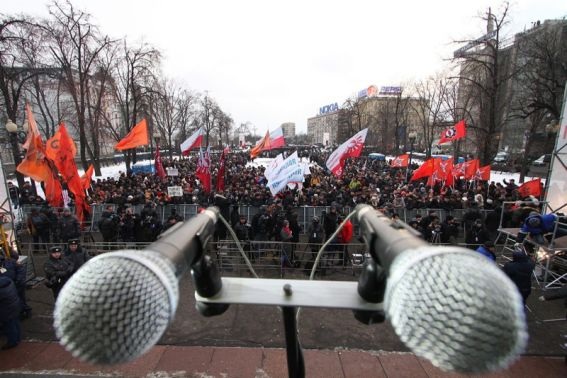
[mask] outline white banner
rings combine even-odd
[[[167,175],[170,176],[178,176],[179,174],[178,169],[176,168],[167,168]]]
[[[273,196],[280,192],[288,183],[293,182],[304,182],[303,167],[296,165],[290,167],[280,172],[281,173],[266,185],[270,190]]]
[[[292,167],[298,166],[300,161],[299,160],[298,155],[296,150],[294,153],[289,156],[278,165],[270,174],[272,180],[276,178],[281,176],[283,171],[288,169]],[[267,179],[270,180],[270,178]]]
[[[266,167],[264,175],[268,180],[272,180],[272,173],[283,163],[284,159],[282,154],[280,153],[274,158],[270,164]]]
[[[168,194],[171,197],[179,197],[183,196],[183,191],[181,186],[169,186],[168,188],[167,186]]]

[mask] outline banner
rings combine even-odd
[[[277,168],[279,166],[283,163],[284,159],[282,153],[279,153],[265,169],[264,175],[266,179],[270,180],[272,176],[272,174]]]
[[[268,183],[267,186],[270,190],[273,196],[274,196],[287,186],[287,184],[291,182],[304,182],[303,167],[298,165],[296,166],[290,166],[286,169],[282,170],[278,176],[274,178],[274,180]]]
[[[169,186],[168,188],[167,186],[168,196],[173,197],[182,197],[183,195],[183,191],[181,186]]]
[[[178,168],[167,168],[166,171],[168,176],[178,176],[179,174]]]

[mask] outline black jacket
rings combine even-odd
[[[47,284],[52,288],[61,288],[65,283],[71,276],[74,270],[72,262],[62,257],[59,259],[55,259],[51,255],[44,265],[44,269],[46,276]]]
[[[8,321],[15,318],[19,316],[21,304],[18,296],[16,287],[13,281],[9,278],[4,276],[0,276],[0,322]]]
[[[73,266],[73,273],[77,271],[80,267],[90,259],[90,256],[80,245],[75,252],[70,251],[68,245],[65,251],[64,258],[70,262]]]
[[[516,285],[521,293],[529,294],[531,291],[531,276],[533,271],[535,267],[535,263],[523,252],[513,252],[513,261],[508,262],[504,265],[503,270]]]

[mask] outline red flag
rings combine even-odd
[[[223,191],[225,187],[224,179],[225,171],[225,157],[228,147],[223,150],[223,151],[220,158],[218,174],[217,173],[216,191],[219,192]]]
[[[162,162],[159,147],[159,145],[156,141],[156,146],[155,159],[154,164],[156,172],[156,175],[162,179],[166,177],[166,173],[163,166]]]
[[[409,162],[409,154],[403,154],[396,157],[396,158],[391,161],[391,167],[407,167]]]
[[[358,157],[361,153],[364,145],[368,130],[367,128],[360,131],[342,144],[331,154],[326,162],[326,166],[332,173],[338,177],[342,175],[345,160],[350,157]]]
[[[474,178],[476,180],[489,181],[490,179],[491,169],[490,164],[486,166],[480,167],[476,170]]]
[[[140,146],[146,145],[149,143],[148,136],[147,124],[145,119],[143,119],[134,127],[133,127],[127,135],[115,145],[115,149],[122,150],[131,149]]]
[[[453,165],[452,174],[455,177],[459,178],[465,175],[465,173],[466,163],[464,162],[460,163],[458,163]]]
[[[453,183],[453,178],[452,172],[453,164],[453,160],[452,158],[445,160],[439,158],[435,158],[433,166],[433,172],[429,178],[427,185],[433,186],[437,181],[443,182],[445,186],[451,186]]]
[[[414,171],[410,180],[410,181],[414,181],[419,179],[425,177],[431,176],[433,174],[434,170],[435,159],[431,158],[430,158],[422,164],[419,168]]]
[[[541,180],[542,179],[538,178],[537,179],[531,180],[524,183],[518,188],[518,192],[522,198],[528,197],[531,195],[539,198],[541,195]]]
[[[456,124],[454,126],[450,127],[442,132],[441,137],[439,144],[450,142],[464,137],[466,136],[466,128],[465,121],[461,120]]]
[[[197,167],[196,174],[197,177],[200,181],[206,193],[211,193],[211,185],[210,162],[210,155],[208,150],[204,152],[201,149],[199,159],[197,163]]]
[[[470,179],[474,179],[476,173],[479,168],[479,159],[475,159],[465,162],[465,166],[464,177],[466,180]]]
[[[84,190],[88,190],[91,186],[92,176],[94,172],[94,166],[91,164],[87,170],[81,177],[81,183]]]
[[[262,151],[271,149],[270,139],[270,135],[269,131],[267,131],[265,136],[252,148],[250,152],[251,158],[254,158],[259,155]]]

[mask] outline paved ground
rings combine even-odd
[[[146,357],[131,365],[138,373],[133,376],[142,376],[151,371],[164,371],[173,376],[177,370],[186,372],[176,376],[185,376],[200,372],[210,376],[256,376],[263,377],[286,376],[285,353],[282,349],[285,345],[281,313],[274,307],[233,305],[224,315],[204,319],[194,308],[194,293],[188,276],[181,280],[181,299],[175,320],[160,342]],[[350,311],[322,309],[302,309],[300,321],[300,340],[306,351],[307,376],[337,377],[364,376],[437,376],[441,373],[426,362],[416,359],[399,340],[388,323],[366,326],[356,321]],[[27,291],[29,301],[34,310],[33,317],[22,322],[24,338],[28,343],[11,351],[0,351],[0,370],[5,372],[15,368],[19,377],[25,371],[49,370],[76,371],[80,374],[93,373],[93,369],[72,359],[55,344],[48,343],[55,340],[52,324],[53,301],[50,290],[41,285]],[[562,301],[546,302],[536,301],[540,292],[537,287],[528,301],[528,322],[530,339],[525,359],[502,376],[567,376],[563,361],[564,353],[560,348],[560,333],[567,333],[567,325]],[[339,269],[324,279],[352,279],[352,272]],[[36,261],[36,266],[41,267],[43,262],[40,256]],[[352,369],[364,369],[358,374]],[[549,319],[561,319],[548,323]],[[290,276],[305,277],[300,274]]]

